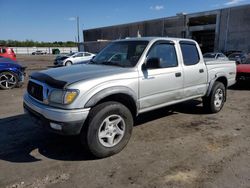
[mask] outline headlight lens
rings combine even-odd
[[[67,91],[64,96],[64,104],[69,104],[73,102],[74,101],[78,94],[78,92],[74,90],[75,91]]]
[[[49,96],[49,101],[52,103],[65,104],[69,104],[73,102],[77,96],[79,92],[78,90],[59,90],[55,89],[54,91],[53,89]]]

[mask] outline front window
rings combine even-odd
[[[177,57],[174,44],[166,43],[158,43],[160,44],[156,44],[151,48],[147,57],[147,59],[155,58],[159,58],[160,60],[160,67],[158,68],[166,68],[173,67],[177,67],[178,65]]]
[[[83,57],[83,53],[78,53],[73,56],[75,57]]]
[[[108,65],[124,67],[134,67],[137,63],[146,47],[148,43],[148,41],[121,41],[119,42],[114,42],[110,44],[99,53],[90,63],[97,64]]]

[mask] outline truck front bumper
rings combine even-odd
[[[46,128],[47,129],[53,132],[64,135],[76,135],[80,134],[83,125],[85,121],[86,120],[90,109],[78,109],[70,110],[60,109],[48,106],[40,103],[29,97],[27,93],[24,96],[24,100],[23,104],[24,110],[27,114],[29,114],[35,123]]]

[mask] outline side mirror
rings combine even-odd
[[[144,68],[149,69],[155,69],[160,68],[160,58],[149,58],[148,60],[147,58],[146,65],[145,63]]]

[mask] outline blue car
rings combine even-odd
[[[23,67],[10,59],[6,58],[1,58],[0,56],[0,89],[11,89],[15,87],[20,87],[23,85],[25,73],[25,67]]]

